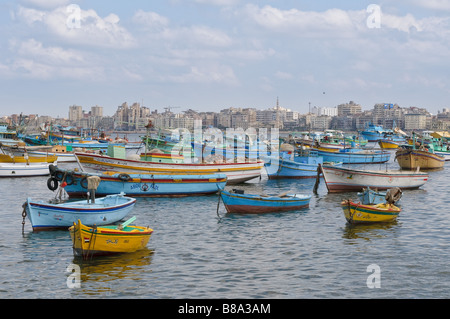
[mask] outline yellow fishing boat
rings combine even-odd
[[[30,156],[26,155],[22,156],[15,156],[7,154],[0,154],[0,162],[5,163],[53,163],[57,160],[57,156],[45,156],[47,157]]]
[[[154,230],[148,227],[128,225],[136,219],[134,217],[119,225],[100,226],[95,226],[91,227],[83,225],[79,219],[77,224],[74,223],[69,229],[70,235],[72,240],[74,255],[85,258],[98,255],[104,255],[133,252],[145,248]]]
[[[392,140],[386,139],[382,139],[378,141],[380,148],[385,149],[395,149],[399,147],[399,146],[400,145]]]
[[[416,169],[420,167],[420,169],[436,169],[444,167],[445,161],[445,157],[431,152],[424,148],[423,149],[405,148],[401,148],[396,151],[395,159],[402,169]]]
[[[385,222],[391,222],[395,220],[398,216],[401,210],[400,208],[392,204],[386,203],[382,203],[374,205],[366,205],[359,203],[352,202],[351,200],[345,200],[341,202],[341,204],[346,220],[351,224],[380,223]]]

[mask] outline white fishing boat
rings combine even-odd
[[[28,198],[24,205],[26,213],[32,225],[34,231],[39,230],[46,230],[62,228],[67,229],[80,219],[83,224],[91,226],[95,225],[99,226],[111,224],[122,220],[134,207],[136,199],[126,196],[122,193],[98,198],[94,200],[83,200],[70,202],[56,203],[41,200],[37,201]]]
[[[328,191],[332,193],[336,192],[357,191],[361,191],[365,188],[369,187],[374,189],[383,190],[389,189],[395,187],[402,189],[411,189],[418,188],[426,183],[429,175],[425,172],[396,170],[363,170],[332,166],[323,165],[321,168],[323,173],[323,177],[325,181]]]
[[[8,163],[0,162],[0,177],[15,177],[38,176],[44,176],[49,175],[49,166],[53,163],[36,163],[32,162],[28,163],[24,162],[14,163]],[[55,162],[53,165],[57,164]]]

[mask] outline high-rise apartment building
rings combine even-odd
[[[83,118],[83,113],[82,106],[78,106],[74,105],[69,107],[69,120],[72,121],[77,121]]]

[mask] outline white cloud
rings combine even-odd
[[[29,5],[47,9],[59,7],[63,6],[68,5],[74,1],[72,0],[21,0],[21,2],[27,5]]]
[[[140,9],[134,14],[133,18],[133,22],[155,30],[161,30],[165,28],[169,25],[169,19],[154,12],[146,12]]]
[[[75,65],[75,64],[84,63],[84,59],[81,53],[74,50],[66,50],[59,47],[44,47],[42,43],[39,42],[34,39],[30,39],[20,43],[17,50],[17,54],[22,57],[29,57],[36,61],[39,61],[55,65],[66,65],[66,66],[70,64]]]
[[[253,4],[245,5],[243,12],[247,18],[268,30],[280,32],[286,32],[295,35],[307,37],[316,37],[319,33],[325,35],[330,35],[329,32],[334,34],[339,33],[346,36],[348,32],[352,32],[355,29],[354,24],[348,12],[338,9],[330,9],[324,12],[304,11],[296,9],[283,10],[267,5],[261,8]]]
[[[73,49],[65,49],[55,46],[45,46],[40,42],[34,39],[29,39],[24,41],[10,41],[10,49],[14,55],[9,64],[1,69],[2,74],[12,77],[23,76],[28,78],[41,79],[57,79],[64,78],[89,80],[102,77],[103,71],[101,67],[97,65],[95,61],[90,61],[85,54]]]
[[[439,10],[450,11],[450,0],[416,0],[412,2],[416,4],[417,5],[428,9]]]
[[[207,4],[219,6],[232,6],[238,3],[240,1],[238,0],[194,0],[195,2],[203,4]]]
[[[413,27],[415,29],[418,31],[423,31],[422,23],[415,18],[412,14],[408,14],[402,17],[383,13],[381,16],[381,27],[385,27],[409,33]]]
[[[41,24],[46,27],[48,31],[66,41],[76,44],[103,47],[112,47],[118,49],[134,47],[136,43],[132,35],[123,27],[119,23],[120,19],[117,15],[111,14],[103,18],[99,16],[94,10],[84,10],[80,9],[76,12],[65,7],[60,7],[51,11],[44,11],[27,8],[20,6],[16,17],[31,26],[37,23]],[[79,25],[75,24],[73,19],[79,19]]]
[[[213,83],[218,83],[232,85],[236,85],[238,82],[236,77],[232,68],[222,65],[213,65],[209,64],[207,65],[195,66],[191,66],[189,72],[180,75],[164,76],[161,78],[172,82],[183,83],[206,83],[204,84]]]

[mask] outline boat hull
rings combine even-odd
[[[233,184],[248,181],[261,176],[261,171],[264,165],[264,161],[254,161],[235,163],[217,163],[213,164],[207,163],[194,164],[182,163],[159,163],[136,160],[122,159],[101,155],[82,153],[75,153],[79,161],[85,169],[92,172],[103,171],[116,171],[135,173],[141,172],[144,173],[163,173],[176,175],[185,174],[213,174],[222,173],[227,175],[227,184]]]
[[[34,231],[60,229],[66,229],[79,220],[86,225],[106,225],[119,221],[128,215],[135,205],[136,199],[119,195],[112,195],[104,198],[97,198],[94,203],[88,205],[87,201],[79,201],[60,204],[53,204],[43,201],[34,201],[28,198],[26,204],[26,213],[32,225]]]
[[[75,256],[81,256],[85,258],[92,256],[115,254],[134,252],[145,248],[153,232],[152,228],[136,226],[126,226],[122,231],[113,226],[109,227],[89,227],[79,222],[72,225],[69,229],[69,231],[73,246],[73,251]]]
[[[339,167],[327,166],[323,165],[322,168],[324,179],[329,193],[352,191],[362,191],[364,188],[369,187],[373,189],[386,190],[394,187],[398,187],[401,189],[411,189],[418,188],[426,183],[428,179],[428,174],[424,172],[402,171],[383,171],[359,170]]]
[[[99,196],[103,196],[111,194],[123,193],[133,197],[176,197],[193,196],[213,194],[224,188],[227,182],[227,177],[225,174],[191,175],[186,174],[180,175],[141,173],[130,174],[115,172],[91,173],[83,173],[59,170],[59,176],[64,175],[65,172],[71,176],[71,184],[64,187],[65,191],[72,197],[85,197],[87,190],[87,178],[91,176],[96,176],[100,177],[100,182],[95,192]],[[56,178],[56,171],[53,176]]]
[[[357,152],[347,150],[335,151],[329,151],[319,150],[318,155],[323,157],[323,162],[340,162],[344,164],[357,164],[380,163],[384,163],[390,160],[390,152],[384,151],[379,152],[375,151],[362,150]]]
[[[236,194],[224,191],[221,191],[220,195],[227,211],[229,213],[258,214],[263,213],[284,212],[297,210],[309,207],[309,202],[312,196],[306,195],[292,195],[286,198],[273,196],[264,197],[257,195],[252,195]]]
[[[415,169],[419,167],[422,169],[435,169],[442,168],[445,163],[445,158],[437,154],[431,153],[426,151],[410,149],[399,149],[396,153],[396,159],[399,165],[403,169]]]
[[[385,149],[397,149],[399,146],[399,144],[391,140],[382,139],[378,141],[380,148]]]
[[[0,177],[16,177],[39,176],[44,176],[49,175],[49,167],[51,163],[28,163],[30,164],[24,163],[0,163]]]
[[[355,203],[349,200],[345,200],[340,203],[345,217],[348,223],[353,224],[360,224],[383,223],[392,222],[396,220],[401,210],[401,209],[393,205],[388,204],[366,205],[359,203]]]

